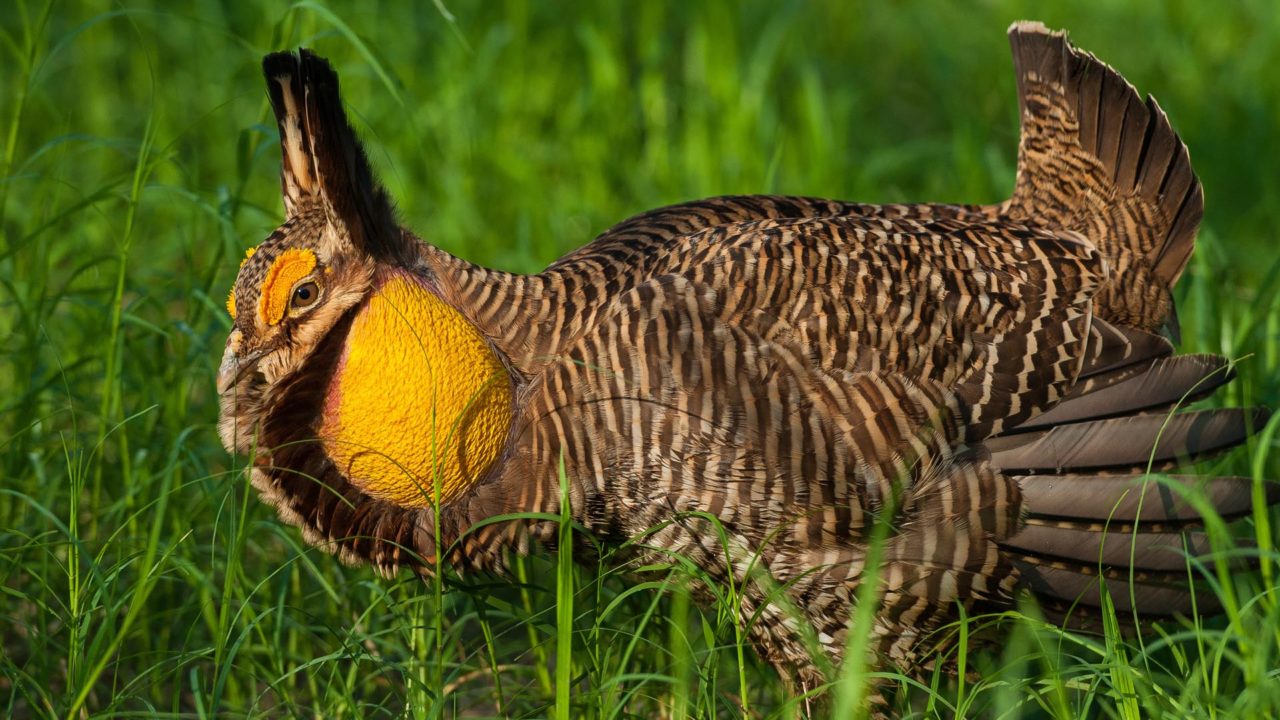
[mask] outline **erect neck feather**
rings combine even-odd
[[[395,272],[384,278],[357,312],[330,383],[318,433],[326,452],[346,478],[369,495],[402,506],[425,507],[455,499],[472,486],[492,467],[504,448],[512,418],[511,377],[484,337],[468,319],[407,272]]]

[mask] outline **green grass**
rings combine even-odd
[[[1160,100],[1189,146],[1206,189],[1207,215],[1197,254],[1178,292],[1186,349],[1239,357],[1239,376],[1219,402],[1280,404],[1280,175],[1273,166],[1280,153],[1280,16],[1269,2],[1069,5],[789,3],[575,3],[554,7],[508,1],[421,7],[287,3],[17,2],[0,5],[0,686],[0,715],[49,718],[168,716],[450,717],[459,714],[570,718],[784,716],[798,708],[742,643],[732,587],[702,605],[680,560],[638,575],[607,547],[587,558],[542,553],[521,562],[514,581],[447,575],[432,586],[406,575],[387,580],[308,548],[261,504],[216,437],[213,377],[229,321],[221,306],[244,248],[257,243],[279,222],[278,151],[257,63],[265,52],[305,43],[336,62],[352,113],[407,223],[442,248],[502,269],[533,271],[629,214],[680,199],[733,192],[787,192],[872,201],[996,201],[1012,188],[1017,122],[1004,28],[1015,18],[1033,17],[1063,28]],[[1267,717],[1280,715],[1280,606],[1275,595],[1274,516],[1260,509],[1253,522],[1215,532],[1256,538],[1263,560],[1257,577],[1230,578],[1211,565],[1196,581],[1218,583],[1229,612],[1200,626],[1171,625],[1141,640],[1072,637],[1025,618],[1006,623],[1003,642],[986,650],[968,647],[993,618],[978,617],[959,627],[966,680],[936,673],[911,686],[908,703],[926,717]],[[1258,477],[1278,477],[1273,424],[1248,449],[1212,469]],[[851,662],[838,695],[855,707],[870,669]]]

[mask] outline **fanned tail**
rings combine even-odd
[[[1094,298],[1088,348],[1078,379],[1054,407],[983,442],[992,464],[1017,482],[1022,492],[1025,525],[998,541],[1002,557],[1012,568],[1019,584],[1037,598],[1049,617],[1074,628],[1099,630],[1104,590],[1122,618],[1210,613],[1219,608],[1207,583],[1189,584],[1188,560],[1211,552],[1199,514],[1183,493],[1194,487],[1225,520],[1238,519],[1253,511],[1253,480],[1239,477],[1151,476],[1234,449],[1266,424],[1270,414],[1259,407],[1181,411],[1187,403],[1207,397],[1235,376],[1226,358],[1199,354],[1177,356],[1161,330],[1178,339],[1171,292],[1191,255],[1204,201],[1185,147],[1154,100],[1145,99],[1114,70],[1037,23],[1022,22],[1010,28],[1019,92],[1022,128],[1017,187],[1000,212],[1020,221],[1079,232],[1100,248],[1112,269],[1109,282]],[[1268,504],[1280,502],[1280,485],[1268,482],[1264,494]]]
[[[1203,194],[1187,150],[1154,98],[1144,99],[1119,73],[1090,54],[1072,47],[1063,32],[1051,32],[1039,23],[1018,22],[1009,31],[1017,79],[1022,128],[1017,179],[1012,197],[1000,207],[1003,215],[1026,223],[1079,232],[1099,247],[1112,267],[1112,282],[1095,298],[1096,315],[1110,322],[1151,332],[1165,326],[1176,339],[1177,323],[1170,294],[1189,259],[1203,211]]]

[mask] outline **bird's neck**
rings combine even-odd
[[[438,293],[444,300],[464,314],[501,353],[509,365],[525,375],[535,374],[559,349],[558,340],[568,337],[572,333],[565,327],[575,319],[574,307],[581,308],[581,302],[566,294],[563,277],[554,272],[527,275],[486,268],[451,255],[423,242],[420,260],[430,271]]]
[[[424,507],[456,498],[473,485],[492,467],[504,448],[513,416],[511,377],[494,350],[469,319],[409,273],[395,272],[381,279],[355,317],[329,386],[318,434],[327,454],[347,479],[369,495],[398,505]]]

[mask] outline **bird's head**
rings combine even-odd
[[[505,445],[511,422],[512,380],[499,355],[461,310],[445,301],[421,241],[399,226],[387,194],[376,181],[363,150],[342,109],[337,77],[326,61],[305,51],[269,55],[262,64],[280,132],[285,223],[245,256],[226,305],[233,321],[216,382],[221,400],[220,436],[227,450],[253,456],[252,482],[287,521],[301,526],[309,539],[341,552],[346,559],[370,559],[383,567],[398,564],[402,547],[371,549],[370,540],[404,544],[425,525],[414,513],[459,498],[493,466]]]

